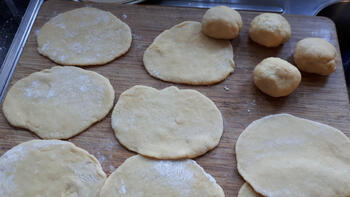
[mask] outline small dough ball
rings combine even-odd
[[[305,72],[318,74],[321,75],[328,75],[335,71],[337,62],[336,61],[337,53],[335,47],[325,40],[320,38],[313,38],[309,37],[299,41],[296,46],[294,53],[294,61],[297,66],[300,70]]]
[[[231,39],[235,38],[238,34],[242,26],[242,20],[240,14],[236,11],[235,10],[225,6],[217,6],[211,8],[207,10],[203,17],[202,22],[202,32],[208,36],[213,38],[220,39]]]
[[[255,17],[252,21],[250,25],[249,32],[249,36],[251,39],[259,44],[263,45],[267,47],[276,47],[281,44],[287,42],[291,35],[291,29],[290,25],[286,19],[283,16],[279,14],[269,13],[264,13]]]
[[[257,87],[263,92],[273,97],[277,97],[286,96],[293,92],[298,86],[301,80],[301,75],[298,69],[294,66],[288,62],[279,58],[271,57],[265,59],[256,66],[253,73],[254,77],[254,82]]]

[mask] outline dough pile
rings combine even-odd
[[[254,80],[255,85],[263,92],[271,96],[276,97],[286,96],[290,94],[299,86],[301,79],[301,74],[297,68],[288,62],[282,59],[273,57],[270,57],[265,59],[256,66],[253,72]]]
[[[38,48],[39,53],[49,58],[53,61],[59,64],[66,65],[84,66],[91,65],[101,65],[107,63],[124,54],[128,51],[131,45],[132,38],[131,31],[128,25],[123,22],[109,12],[104,11],[94,8],[86,7],[69,11],[58,15],[44,24],[37,36]]]
[[[238,34],[242,26],[242,20],[240,14],[236,11],[226,6],[217,6],[211,8],[207,10],[203,17],[202,22],[202,27],[201,25],[202,31],[203,33],[210,37],[218,39],[231,39],[235,38]]]
[[[203,154],[217,146],[223,132],[223,120],[220,112],[214,103],[208,98],[197,91],[193,90],[181,90],[173,86],[160,90],[145,86],[134,86],[121,94],[112,114],[112,127],[119,142],[129,149],[145,156],[161,159],[170,159],[193,158]]]
[[[106,176],[96,158],[84,150],[69,142],[57,140],[33,140],[15,146],[0,157],[0,196],[3,197],[90,197],[99,197],[100,190],[104,184]]]
[[[246,181],[259,193],[265,196],[283,197],[288,196],[299,197],[306,196],[331,197],[350,196],[350,140],[340,131],[327,125],[293,116],[288,114],[278,114],[265,117],[251,123],[242,133],[239,137],[236,144],[236,149],[237,167],[239,172]]]
[[[89,126],[105,117],[112,107],[114,99],[114,90],[108,79],[95,72],[84,70],[80,68],[68,66],[63,67],[57,66],[50,69],[46,69],[32,74],[16,82],[9,90],[3,104],[3,111],[5,116],[11,125],[18,127],[29,129],[42,138],[57,139],[66,139],[75,135],[88,128]]]
[[[119,196],[130,197],[140,196],[151,197],[163,197],[167,196],[176,197],[224,197],[224,193],[221,187],[218,185],[213,177],[205,172],[194,160],[181,160],[177,161],[159,160],[153,160],[137,155],[129,158],[115,171],[109,176],[101,191],[100,197],[115,197]]]
[[[321,38],[307,38],[300,40],[297,44],[293,54],[294,60],[299,69],[305,72],[313,73],[321,75],[328,75],[335,71],[337,62],[336,63],[337,53],[335,47],[325,40]]]
[[[210,85],[224,80],[234,69],[233,52],[232,47],[230,42],[226,40],[218,40],[210,38],[201,32],[201,23],[192,21],[185,21],[163,32],[155,38],[152,44],[148,47],[144,53],[143,60],[146,69],[149,74],[154,77],[166,81],[194,85]]]
[[[264,13],[257,16],[251,21],[249,31],[249,36],[253,41],[257,42],[257,43],[267,47],[276,47],[288,41],[291,35],[291,28],[289,23],[288,22],[282,15],[273,13]]]

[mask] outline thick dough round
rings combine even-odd
[[[294,57],[294,61],[300,70],[305,72],[318,74],[321,75],[328,75],[335,71],[337,62],[336,63],[337,53],[335,47],[325,40],[321,38],[306,38],[299,41],[296,45],[293,56]]]
[[[327,125],[293,116],[288,114],[278,114],[265,117],[251,123],[242,133],[239,137],[236,144],[236,149],[237,167],[239,172],[246,181],[259,193],[265,196],[283,197],[287,196],[300,197],[308,196],[327,197],[341,197],[350,196],[350,140],[340,131]]]
[[[207,37],[201,31],[201,23],[192,21],[185,21],[161,33],[146,50],[143,57],[143,61],[146,69],[150,75],[161,80],[179,83],[195,85],[207,85],[219,82],[225,79],[234,69],[233,52],[232,47],[230,42],[226,40],[218,40]]]
[[[128,51],[131,45],[132,39],[131,31],[128,25],[123,22],[109,12],[104,11],[94,8],[86,7],[69,11],[58,15],[47,22],[40,30],[37,36],[38,48],[39,53],[47,57],[58,64],[67,65],[83,66],[92,65],[101,65],[107,63],[124,54]]]
[[[271,96],[276,97],[286,96],[290,94],[297,88],[300,83],[301,79],[301,75],[298,69],[294,66],[288,62],[279,58],[271,57],[265,59],[256,66],[253,72],[254,82],[257,87],[263,92]]]
[[[46,69],[32,74],[16,82],[9,90],[3,104],[3,112],[10,124],[17,127],[29,129],[42,138],[51,139],[67,139],[77,134],[86,129],[94,123],[104,118],[113,106],[114,96],[114,90],[108,79],[97,73],[70,66],[62,67],[58,66],[50,69]]]
[[[156,160],[148,159],[141,156],[137,155],[129,158],[116,170],[109,176],[101,191],[100,197],[117,197],[121,196],[126,197],[202,197],[224,197],[224,193],[221,187],[218,185],[213,177],[205,172],[202,167],[197,164],[194,160],[180,160],[176,161],[162,160]]]
[[[240,189],[237,197],[262,197],[262,196],[255,192],[248,183],[244,183],[241,187]]]
[[[273,13],[264,13],[257,16],[251,21],[249,31],[249,36],[253,41],[257,42],[257,43],[267,47],[276,47],[288,41],[291,35],[291,28],[289,23],[288,22],[282,15]]]
[[[226,6],[217,6],[211,8],[207,10],[203,17],[201,25],[202,31],[202,32],[208,36],[218,39],[231,39],[235,38],[238,34],[242,26],[242,20],[240,15],[237,11]]]
[[[105,181],[106,176],[96,158],[84,150],[69,142],[57,140],[33,140],[18,145],[7,151],[4,155],[0,157],[0,196],[3,197],[90,197],[99,197],[99,193]]]
[[[169,159],[192,158],[203,154],[217,146],[223,132],[223,120],[220,112],[214,103],[209,99],[197,91],[193,90],[181,90],[173,86],[160,90],[145,86],[134,86],[121,94],[112,114],[112,127],[119,142],[129,149],[143,155],[160,159]]]

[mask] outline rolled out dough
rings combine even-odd
[[[340,131],[327,125],[293,116],[288,114],[278,114],[265,117],[251,123],[242,133],[239,137],[236,144],[236,152],[238,171],[247,182],[259,193],[265,196],[272,197],[343,197],[350,196],[350,140]]]
[[[145,67],[149,74],[156,78],[166,81],[195,85],[207,85],[219,82],[225,79],[234,70],[233,51],[230,41],[224,40],[219,40],[208,37],[201,32],[201,23],[192,21],[185,21],[163,32],[155,38],[153,42],[146,50],[143,57],[143,60]]]
[[[29,129],[42,138],[57,139],[67,139],[77,134],[86,129],[94,123],[104,118],[113,106],[114,96],[114,90],[108,79],[95,72],[84,70],[80,68],[68,66],[63,67],[57,66],[50,69],[46,69],[32,74],[16,82],[9,90],[5,98],[3,105],[3,111],[5,116],[11,125],[18,127]]]
[[[223,120],[220,112],[212,101],[197,91],[193,90],[181,90],[173,86],[160,90],[145,86],[134,86],[121,94],[112,114],[112,127],[120,143],[130,150],[134,151],[143,155],[160,159],[169,159],[192,158],[203,154],[217,146],[223,132]]]
[[[100,197],[117,197],[121,196],[126,197],[224,197],[224,193],[221,187],[218,185],[213,177],[205,172],[195,161],[189,159],[185,160],[172,161],[166,160],[152,160],[138,155],[129,158],[115,171],[109,176],[101,191]]]
[[[32,140],[15,146],[0,157],[0,196],[3,197],[99,197],[99,192],[105,182],[106,176],[96,158],[84,150],[69,142],[57,140]]]

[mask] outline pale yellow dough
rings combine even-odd
[[[108,79],[97,73],[70,66],[62,67],[58,66],[50,69],[46,69],[32,74],[16,82],[9,90],[3,104],[3,111],[5,116],[11,125],[18,127],[29,129],[42,138],[51,139],[64,139],[69,138],[79,133],[89,127],[89,126],[105,117],[112,107],[114,99],[114,91]]]
[[[249,36],[251,39],[259,44],[263,45],[267,47],[276,47],[288,41],[291,35],[291,28],[289,23],[282,15],[273,13],[264,13],[257,16],[251,21],[249,31]]]
[[[150,75],[161,80],[179,83],[197,85],[207,85],[219,82],[225,79],[234,70],[233,51],[230,41],[224,40],[218,40],[210,38],[201,32],[201,23],[192,21],[185,21],[163,32],[155,38],[153,42],[146,50],[143,57],[143,61],[146,69]]]
[[[101,65],[107,63],[124,54],[128,51],[131,45],[132,39],[131,31],[128,25],[123,22],[109,12],[103,11],[95,8],[85,7],[83,8],[75,9],[58,15],[47,22],[40,30],[37,36],[38,48],[39,53],[49,58],[53,61],[59,64],[66,65],[84,66],[91,65]]]
[[[145,86],[134,86],[121,94],[112,114],[112,127],[119,142],[129,149],[143,155],[160,159],[168,159],[191,158],[201,155],[214,148],[218,145],[223,131],[223,120],[220,112],[214,103],[209,99],[197,91],[193,90],[181,90],[173,86],[160,90]]]
[[[205,172],[202,167],[197,164],[194,160],[180,160],[176,161],[162,160],[152,160],[138,155],[129,158],[115,171],[109,176],[101,191],[100,197],[180,197],[225,197],[224,193],[221,187],[218,185],[213,177]]]
[[[211,8],[207,10],[203,17],[201,25],[203,33],[210,37],[218,39],[231,39],[235,38],[238,34],[242,26],[242,20],[240,15],[237,11],[226,6],[217,6]]]
[[[299,41],[296,45],[293,56],[295,62],[299,69],[305,72],[318,74],[326,76],[330,74],[336,70],[337,58],[337,52],[334,46],[325,40],[321,38],[315,38],[309,37],[311,38],[306,38]]]
[[[237,197],[262,197],[262,196],[255,192],[248,183],[244,183],[241,187],[240,189]]]
[[[15,146],[0,157],[0,196],[3,197],[99,197],[99,192],[105,182],[106,176],[96,158],[84,150],[69,142],[57,140],[33,140]]]
[[[327,125],[293,116],[288,114],[278,114],[265,117],[251,123],[242,133],[239,137],[236,144],[236,151],[237,167],[239,172],[246,181],[259,193],[265,196],[272,197],[343,197],[350,196],[350,141],[341,131]]]
[[[276,97],[286,96],[292,93],[299,85],[301,81],[301,74],[297,68],[288,62],[280,58],[273,57],[269,57],[260,62],[255,68],[253,72],[253,76],[255,85],[263,92],[271,96]]]

